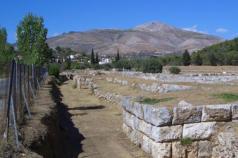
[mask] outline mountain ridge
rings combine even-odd
[[[50,47],[54,48],[58,46],[71,48],[76,51],[90,53],[92,48],[97,52],[101,54],[111,55],[116,54],[118,48],[121,54],[126,55],[133,55],[140,54],[149,55],[153,54],[157,55],[161,55],[173,53],[180,53],[187,49],[191,52],[194,51],[199,50],[207,46],[218,43],[224,41],[220,38],[212,35],[203,34],[198,32],[194,32],[188,31],[172,26],[159,22],[149,22],[135,27],[131,29],[95,29],[82,32],[74,32],[74,31],[50,38],[47,41]]]

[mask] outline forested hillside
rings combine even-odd
[[[202,63],[204,65],[238,65],[238,38],[235,38],[235,39],[219,43],[205,48],[199,51],[192,54],[192,63],[198,65],[199,65]]]

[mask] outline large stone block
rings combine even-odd
[[[238,120],[238,105],[236,104],[237,105],[232,105],[232,120]]]
[[[132,97],[128,96],[124,96],[123,98],[122,96],[122,100],[121,103],[122,101],[122,106],[126,111],[131,112],[132,110],[132,108],[133,104],[131,100],[132,100]]]
[[[152,145],[153,141],[148,137],[144,135],[143,136],[143,140],[141,148],[144,150],[142,151],[145,151],[147,153],[151,153],[152,151]]]
[[[214,134],[216,126],[216,122],[201,122],[203,123],[186,124],[184,124],[183,129],[183,138],[191,138],[193,140],[202,140],[209,139],[212,135],[213,134]]]
[[[122,129],[123,131],[128,137],[132,131],[132,129],[124,123],[123,122]]]
[[[132,107],[132,111],[130,111],[138,117],[138,118],[143,119],[143,110],[142,106],[144,105],[139,104],[141,103],[135,102]]]
[[[155,107],[151,105],[143,105],[144,116],[144,120],[147,122],[152,124],[156,126],[162,126],[171,124],[172,118],[172,112],[168,109],[170,108],[164,107]]]
[[[182,135],[182,126],[180,125],[176,125],[178,126],[173,126],[157,127],[153,126],[152,128],[151,137],[153,139],[157,142],[167,142],[181,139]]]
[[[143,141],[143,134],[140,132],[136,130],[132,130],[129,136],[130,140],[135,144],[139,146],[141,146]]]
[[[172,145],[172,158],[197,158],[198,148],[197,142],[193,142],[192,144],[186,145],[182,145],[181,142],[173,142]]]
[[[134,116],[129,113],[125,111],[123,111],[123,122],[128,126],[132,128],[134,128]]]
[[[171,154],[172,150],[171,143],[157,143],[153,142],[152,145],[152,151],[151,149],[152,153],[152,157],[155,158],[171,158]]]
[[[212,156],[212,143],[208,141],[199,141],[198,144],[198,158],[211,158]]]
[[[202,117],[202,121],[206,122],[209,121],[227,121],[231,120],[231,105],[225,104],[223,105],[207,105],[203,107]]]
[[[202,112],[202,107],[196,106],[198,107],[192,106],[186,106],[182,107],[175,107],[173,110],[173,119],[172,124],[177,125],[177,124],[194,123],[201,122]]]
[[[146,135],[149,136],[151,135],[152,125],[151,124],[144,122],[146,121],[140,120],[139,127],[139,129],[137,129]]]

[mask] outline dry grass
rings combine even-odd
[[[125,96],[142,96],[146,98],[153,98],[157,99],[170,98],[175,98],[158,104],[158,105],[171,107],[178,104],[181,100],[184,100],[191,103],[195,105],[221,104],[229,103],[230,102],[235,101],[233,100],[228,100],[221,97],[217,97],[216,95],[225,93],[232,94],[237,93],[238,91],[238,86],[237,82],[232,82],[236,84],[235,85],[215,84],[210,84],[188,83],[176,83],[176,84],[193,86],[192,90],[174,92],[158,94],[159,93],[153,93],[142,91],[136,88],[133,88],[128,86],[124,86],[117,84],[107,82],[104,78],[99,79],[101,80],[96,80],[97,83],[100,89],[104,90],[108,92],[118,93]],[[147,80],[132,78],[127,78],[121,77],[132,82],[136,83],[140,82],[144,83],[148,81]],[[118,76],[109,76],[112,77],[116,77],[119,79],[120,76],[116,75]],[[152,83],[156,81],[150,81]]]

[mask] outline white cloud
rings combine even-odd
[[[216,31],[218,33],[225,33],[229,32],[229,30],[224,28],[217,28]]]
[[[193,26],[185,28],[183,28],[183,30],[195,32],[202,33],[207,33],[205,31],[199,30],[197,25],[193,25]]]

